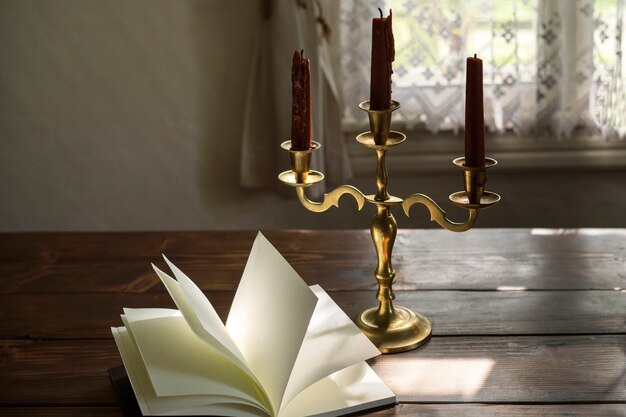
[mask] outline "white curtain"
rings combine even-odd
[[[569,137],[577,126],[583,125],[589,128],[594,126],[590,111],[590,97],[593,69],[593,0],[544,0],[539,2],[539,14],[541,23],[538,34],[537,85],[537,131],[553,134],[560,138]]]
[[[331,59],[333,42],[332,27],[325,13],[338,14],[338,4],[331,0],[322,1],[304,0],[282,0],[278,1],[262,0],[260,17],[262,21],[256,45],[250,51],[255,54],[250,74],[241,151],[241,185],[245,187],[267,187],[276,185],[278,172],[289,168],[289,156],[279,148],[280,143],[290,139],[291,125],[291,64],[294,50],[304,49],[305,56],[311,60],[311,80],[313,115],[313,139],[322,144],[322,150],[314,152],[312,164],[314,169],[324,172],[327,184],[333,185],[342,182],[351,174],[345,145],[342,139],[339,92]]]
[[[577,126],[593,131],[602,130],[606,137],[615,136],[624,137],[624,58],[623,54],[624,0],[521,0],[407,1],[386,0],[383,7],[393,9],[393,26],[396,43],[392,96],[403,104],[394,121],[410,128],[421,125],[433,132],[443,129],[459,130],[464,124],[465,58],[475,54],[484,61],[485,124],[489,130],[499,132],[510,129],[521,135],[547,135],[560,138],[569,137]],[[343,92],[344,96],[343,121],[345,128],[362,128],[367,119],[356,105],[368,95],[371,21],[382,2],[370,0],[341,0]]]
[[[591,104],[592,112],[595,122],[601,127],[604,138],[618,137],[622,139],[626,138],[626,37],[624,33],[626,26],[626,0],[596,0],[596,6],[594,10],[594,45],[598,45],[594,50],[594,76],[592,85]]]

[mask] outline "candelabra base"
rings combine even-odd
[[[427,342],[431,335],[432,328],[430,322],[427,318],[404,307],[394,306],[391,312],[391,316],[381,315],[378,308],[374,307],[364,311],[356,319],[356,324],[362,331],[378,348],[383,353],[398,353],[414,349]]]

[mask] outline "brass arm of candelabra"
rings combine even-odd
[[[391,257],[397,231],[397,224],[390,207],[400,205],[408,217],[411,206],[418,204],[426,206],[430,213],[431,219],[447,230],[458,232],[469,230],[475,223],[479,209],[488,207],[500,201],[500,195],[484,190],[487,179],[486,169],[497,164],[493,158],[487,158],[485,167],[465,167],[463,157],[454,159],[453,163],[464,170],[464,191],[453,193],[449,198],[456,205],[468,210],[468,219],[462,223],[452,222],[435,201],[423,194],[414,194],[404,199],[390,195],[387,190],[388,176],[385,160],[386,152],[405,141],[406,137],[403,133],[390,130],[391,114],[401,106],[395,100],[389,110],[370,110],[368,100],[358,106],[369,114],[370,131],[357,135],[356,140],[364,146],[375,151],[377,157],[376,180],[377,192],[371,195],[365,195],[353,186],[343,185],[324,195],[322,202],[311,201],[305,194],[305,188],[323,180],[323,174],[310,168],[311,153],[320,148],[320,144],[314,141],[311,149],[303,151],[291,151],[291,141],[282,142],[281,147],[290,153],[292,170],[280,173],[278,177],[285,184],[296,187],[298,197],[303,206],[312,212],[324,212],[332,206],[338,207],[340,197],[345,194],[353,195],[360,211],[365,202],[375,205],[376,211],[370,229],[378,260],[375,275],[378,285],[377,298],[379,305],[364,311],[355,320],[357,325],[383,353],[393,353],[411,350],[425,343],[431,335],[432,328],[428,318],[403,307],[393,305],[395,297],[392,286],[396,273],[392,265]]]

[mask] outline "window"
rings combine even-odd
[[[519,136],[546,135],[559,138],[572,137],[576,128],[583,128],[587,132],[598,132],[601,128],[606,136],[626,136],[624,97],[623,48],[624,0],[550,0],[448,0],[444,1],[388,0],[384,7],[393,9],[393,24],[396,47],[393,82],[393,97],[401,102],[402,107],[394,116],[394,121],[409,129],[424,127],[432,132],[447,131],[458,132],[464,125],[465,58],[476,53],[484,62],[485,125],[488,130],[496,133],[513,132]],[[379,2],[352,0],[343,0],[342,5],[342,81],[344,98],[343,121],[345,129],[352,130],[367,123],[365,115],[356,105],[369,96],[369,69],[371,22]]]

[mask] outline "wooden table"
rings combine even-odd
[[[391,416],[626,416],[626,230],[478,229],[460,235],[439,230],[400,230],[394,252],[396,302],[427,315],[434,324],[433,337],[426,346],[403,354],[381,356],[370,363],[397,395],[400,405],[372,415]],[[122,324],[119,317],[123,307],[175,307],[149,265],[152,261],[164,267],[159,255],[164,252],[208,293],[222,317],[226,315],[256,232],[222,232],[2,234],[0,243],[0,414],[10,416],[121,416],[106,369],[122,364],[108,328]],[[320,283],[350,316],[374,303],[374,252],[368,231],[266,231],[266,235],[308,283]]]

